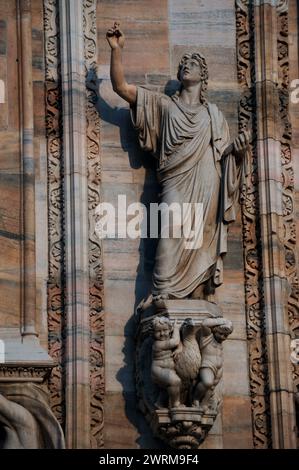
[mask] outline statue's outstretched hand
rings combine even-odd
[[[106,34],[106,38],[111,48],[111,49],[122,48],[124,47],[125,39],[125,37],[123,33],[119,28],[120,24],[119,22],[115,22],[113,27],[108,29],[108,30]]]
[[[242,158],[245,154],[249,147],[251,135],[249,131],[242,131],[237,137],[234,141],[233,144],[233,151],[234,155],[238,158]]]

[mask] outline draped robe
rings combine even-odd
[[[199,286],[210,280],[215,287],[222,283],[223,257],[227,250],[227,225],[235,219],[235,203],[237,198],[240,178],[240,168],[236,163],[233,154],[221,159],[224,150],[229,146],[229,131],[227,122],[215,104],[189,106],[183,103],[178,94],[171,97],[138,86],[136,104],[131,110],[132,121],[139,134],[139,142],[142,148],[152,153],[158,160],[158,177],[162,188],[161,201],[170,204],[174,202],[182,203],[203,203],[203,242],[199,248],[187,249],[183,238],[160,238],[157,249],[153,277],[153,295],[165,294],[174,298],[186,298]]]

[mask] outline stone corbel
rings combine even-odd
[[[150,309],[146,309],[141,313],[137,335],[136,360],[136,378],[138,401],[139,407],[149,423],[155,435],[172,447],[180,449],[197,449],[202,443],[216,420],[222,400],[221,393],[218,386],[222,375],[223,360],[222,341],[233,331],[231,322],[223,318],[218,306],[204,300],[187,300],[161,300],[156,303],[154,315]],[[157,332],[161,326],[165,330],[169,329],[169,336],[161,338]],[[208,372],[208,376],[204,377],[202,371],[204,367]],[[220,341],[218,334],[218,327],[223,335]],[[165,341],[169,341],[169,349],[165,349]]]

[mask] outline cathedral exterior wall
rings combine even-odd
[[[7,346],[6,362],[0,365],[0,393],[12,400],[13,386],[22,378],[30,387],[34,382],[48,394],[48,407],[57,423],[57,441],[62,447],[61,428],[69,448],[164,448],[137,407],[135,362],[137,322],[136,308],[150,290],[157,240],[116,238],[100,240],[96,233],[96,208],[101,201],[116,205],[119,194],[126,196],[127,204],[157,202],[160,191],[151,155],[141,150],[131,121],[129,107],[112,89],[110,77],[110,51],[105,37],[107,29],[118,19],[126,37],[123,59],[128,82],[156,91],[169,93],[176,88],[177,65],[183,53],[194,50],[205,54],[209,70],[208,100],[218,105],[228,121],[232,141],[244,128],[252,133],[250,172],[242,188],[237,220],[229,229],[227,256],[224,263],[224,281],[216,294],[225,318],[233,322],[234,330],[224,345],[223,378],[220,385],[223,395],[222,409],[201,448],[295,448],[297,444],[295,397],[298,403],[298,364],[291,361],[291,342],[298,339],[299,320],[296,231],[299,223],[299,105],[290,98],[293,80],[299,79],[298,52],[298,14],[296,1],[192,0],[185,2],[174,0],[97,0],[0,0],[0,76],[5,90],[0,105],[0,338]],[[88,86],[88,82],[98,78],[99,95]]]

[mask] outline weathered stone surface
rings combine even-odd
[[[131,392],[135,391],[134,370],[134,360],[135,344],[133,338],[131,337],[115,336],[105,336],[105,355],[106,359],[105,363],[106,375],[105,373],[106,381],[105,388],[107,392]]]
[[[21,195],[20,174],[21,170],[20,153],[20,135],[19,118],[20,110],[18,92],[19,85],[17,64],[16,17],[16,6],[14,2],[0,1],[1,35],[0,77],[4,82],[6,101],[0,104],[0,158],[1,162],[0,173],[0,256],[1,260],[0,279],[0,306],[1,310],[0,319],[1,326],[10,327],[19,326],[21,309],[20,296],[21,289],[20,278],[21,248],[22,231],[20,218],[21,210]]]
[[[250,401],[249,397],[231,396],[224,397],[223,406],[223,444],[224,448],[251,448],[253,444],[252,440],[251,425],[250,421],[251,417]]]
[[[105,427],[104,431],[105,435],[105,447],[109,449],[118,448],[128,449],[129,448],[139,448],[158,449],[163,447],[160,441],[153,438],[152,432],[141,413],[136,409],[136,397],[135,393],[127,393],[107,392],[105,399]]]
[[[224,367],[223,378],[224,396],[236,395],[247,396],[249,395],[248,377],[248,366],[247,345],[246,341],[229,339],[224,344]]]

